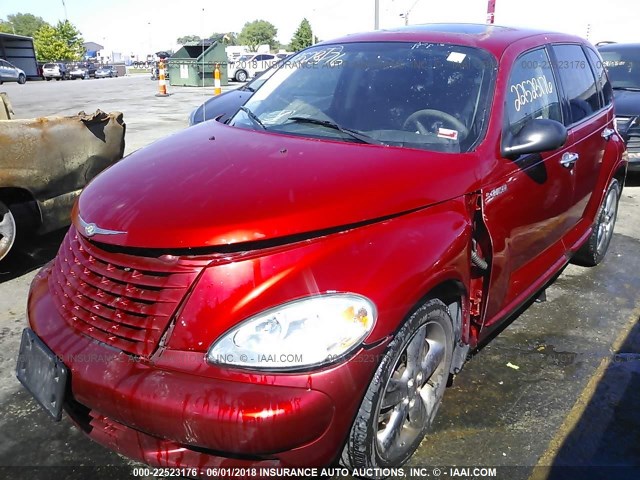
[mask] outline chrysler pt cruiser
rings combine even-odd
[[[134,153],[90,182],[74,206],[73,223],[56,256],[33,280],[16,375],[53,418],[60,419],[63,412],[92,439],[120,453],[153,465],[198,468],[225,466],[252,467],[341,465],[366,469],[403,465],[428,433],[451,375],[460,371],[468,355],[558,276],[569,261],[592,267],[602,261],[611,240],[627,166],[624,143],[615,129],[611,87],[597,50],[582,39],[568,35],[482,25],[431,25],[348,36],[313,46],[291,57],[226,123],[206,121]]]

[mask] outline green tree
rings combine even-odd
[[[260,45],[267,44],[274,49],[279,43],[276,41],[277,29],[274,25],[267,21],[261,20],[255,20],[254,22],[246,22],[238,37],[238,42],[239,44],[248,46],[251,51],[255,52]]]
[[[202,39],[197,35],[186,35],[188,36],[179,37],[176,41],[177,44],[183,45],[189,42],[200,42]]]
[[[303,49],[312,45],[313,43],[313,35],[311,26],[308,20],[305,17],[301,22],[298,28],[294,34],[291,41],[290,47],[291,51],[295,52]]]
[[[34,45],[36,52],[36,56],[39,61],[52,61],[56,60],[73,61],[81,59],[85,51],[81,34],[74,25],[67,20],[58,22],[55,28],[47,25],[40,28],[34,36]]]
[[[211,39],[216,40],[220,39],[225,45],[231,45],[233,46],[238,44],[238,37],[235,32],[221,33],[214,32],[210,36]]]
[[[38,30],[42,27],[49,24],[40,17],[37,17],[29,13],[26,14],[20,13],[8,15],[6,20],[0,20],[0,31],[6,33],[14,33],[18,35],[33,37]]]

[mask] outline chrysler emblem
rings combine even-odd
[[[83,217],[77,216],[81,227],[84,231],[84,235],[87,237],[91,237],[97,234],[106,235],[112,235],[125,234],[125,231],[120,231],[105,229],[101,228],[94,223],[88,223],[81,218]]]
[[[91,223],[86,225],[85,225],[84,229],[85,231],[85,235],[88,237],[95,235],[97,226],[93,223]]]

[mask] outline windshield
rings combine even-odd
[[[640,47],[635,49],[624,48],[616,49],[615,45],[607,46],[606,50],[601,50],[600,53],[603,59],[603,62],[614,89],[640,89]]]
[[[446,152],[469,151],[475,147],[483,135],[487,120],[496,65],[494,58],[483,50],[464,46],[424,43],[355,43],[319,46],[307,49],[287,60],[266,82],[233,118],[229,124],[242,128],[257,128],[279,133],[352,142],[363,142]]]

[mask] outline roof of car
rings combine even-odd
[[[613,51],[636,50],[640,50],[640,43],[607,43],[609,44],[597,46],[599,50],[608,51]]]
[[[329,44],[337,43],[398,41],[411,42],[422,41],[448,43],[480,47],[491,51],[498,56],[510,45],[517,41],[528,38],[537,37],[551,41],[557,41],[586,42],[582,38],[575,36],[551,31],[519,28],[506,26],[482,24],[467,24],[436,23],[432,24],[416,25],[393,29],[379,30],[372,32],[358,33],[322,43]]]

